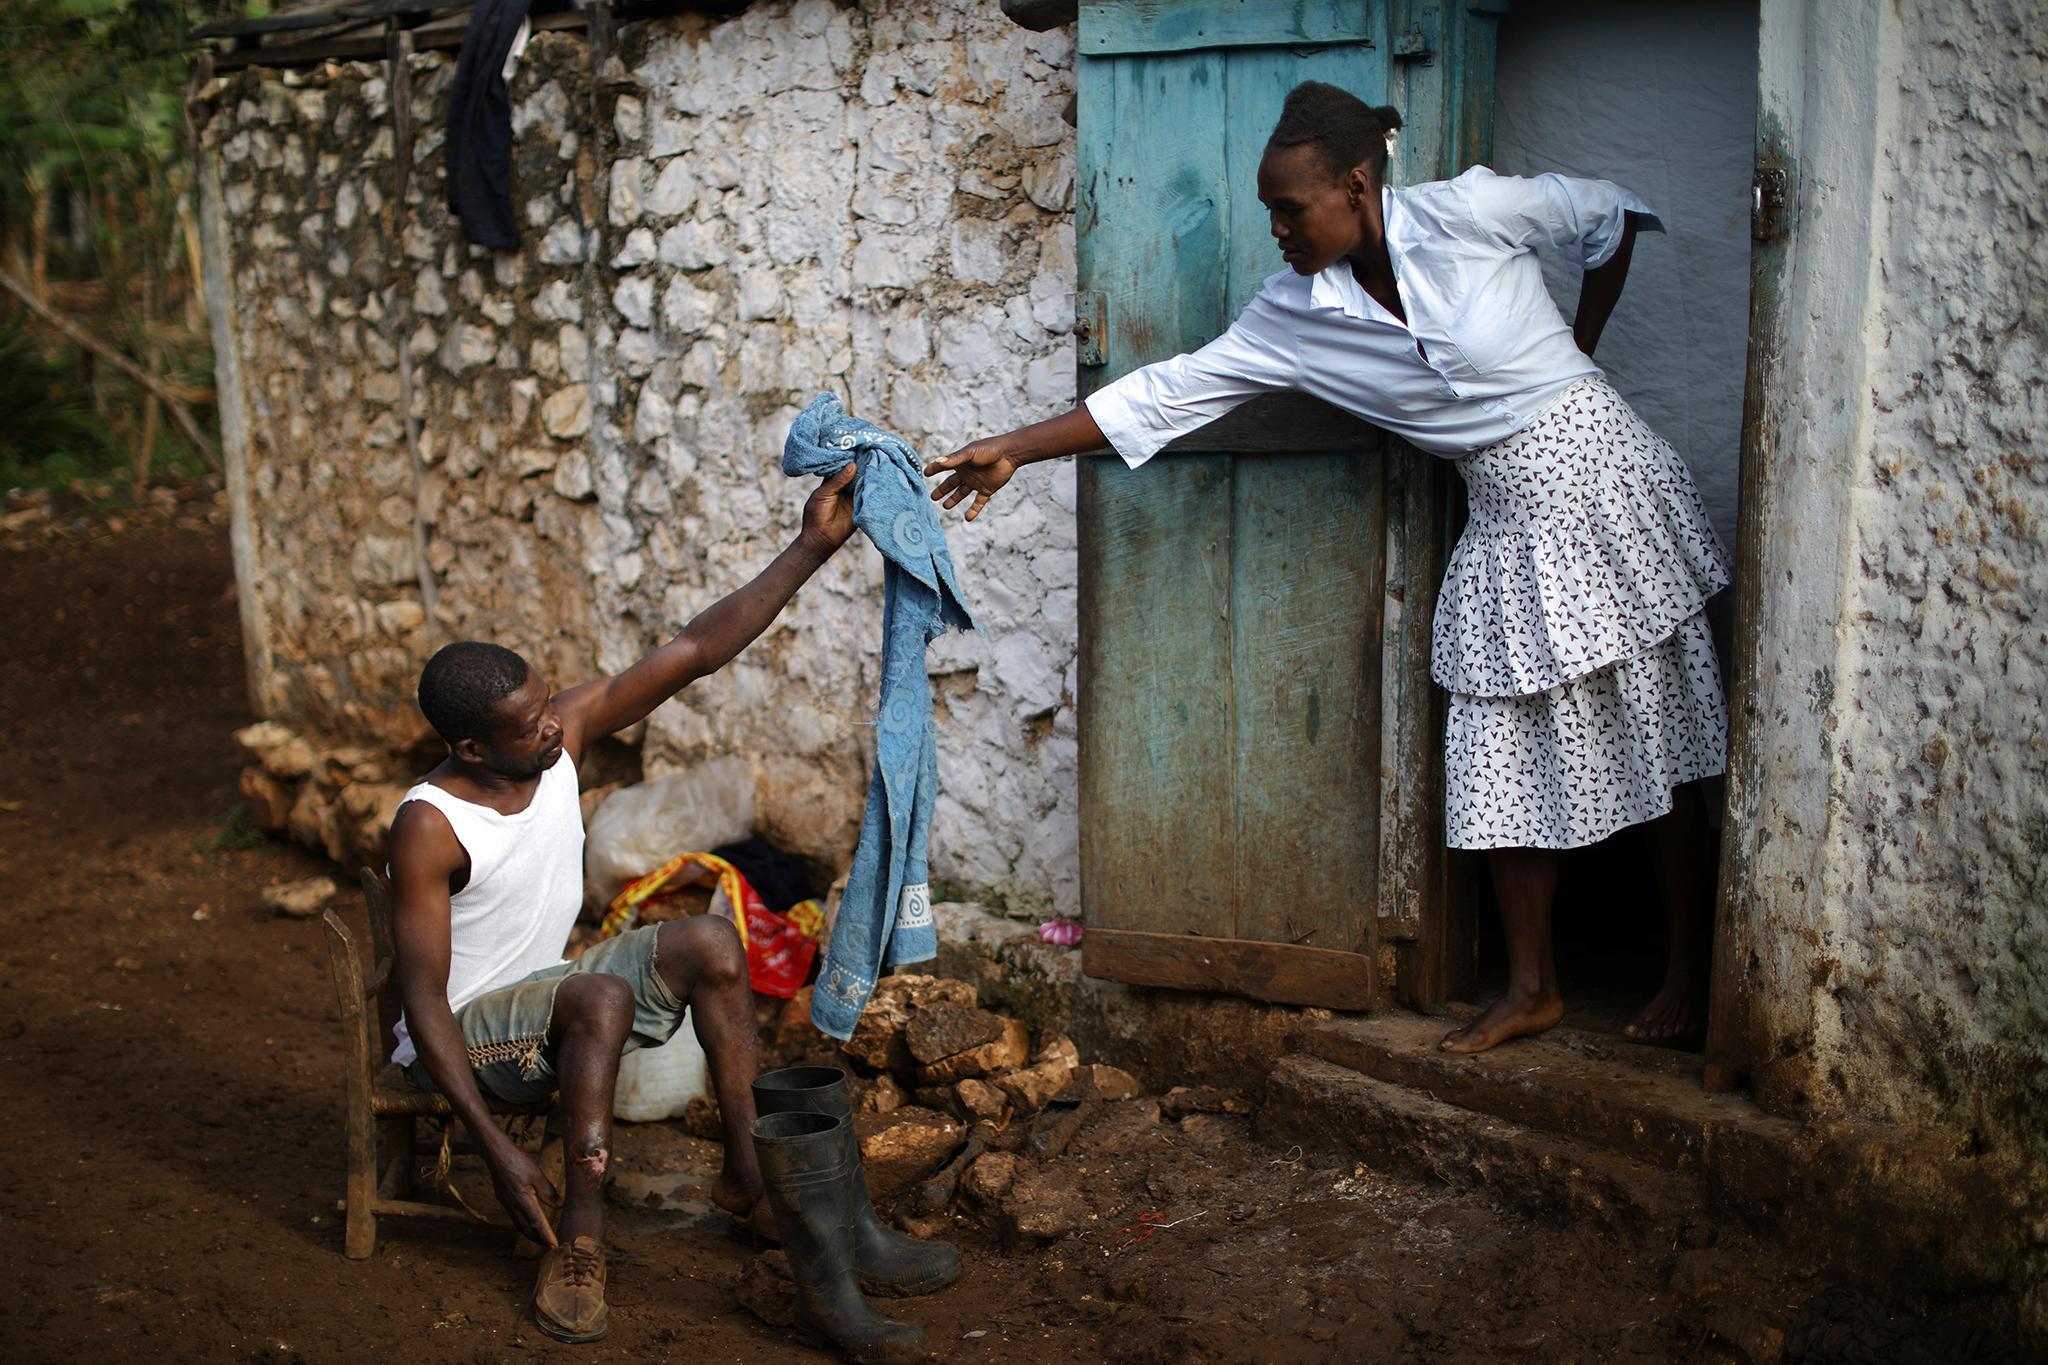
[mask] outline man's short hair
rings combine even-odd
[[[418,686],[418,703],[427,720],[450,746],[463,739],[487,740],[496,722],[499,705],[526,682],[531,670],[525,660],[509,649],[485,642],[461,641],[445,645],[425,665]]]

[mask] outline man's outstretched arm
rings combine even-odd
[[[451,955],[450,877],[467,867],[467,856],[443,813],[417,800],[400,808],[390,834],[396,973],[409,1035],[436,1087],[474,1138],[492,1175],[496,1195],[522,1235],[547,1247],[557,1243],[545,1209],[558,1202],[558,1194],[532,1158],[492,1121],[467,1056],[465,1042],[448,1003],[447,987]]]
[[[852,534],[852,487],[856,467],[850,463],[818,486],[806,503],[799,535],[759,576],[694,617],[673,640],[648,654],[622,673],[569,689],[554,700],[569,752],[579,760],[586,744],[634,724],[690,683],[721,669],[757,638],[773,622],[798,590]]]

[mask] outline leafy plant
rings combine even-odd
[[[250,818],[245,806],[238,803],[230,808],[219,823],[215,833],[208,838],[203,846],[210,849],[239,851],[259,847],[269,839],[268,834]]]
[[[28,482],[62,482],[103,472],[111,462],[106,430],[89,401],[83,381],[70,357],[54,357],[27,334],[0,322],[0,488]],[[40,479],[27,476],[32,468],[42,474]]]

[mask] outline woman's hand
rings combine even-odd
[[[1019,467],[994,438],[986,438],[971,443],[953,454],[927,464],[923,472],[928,478],[951,470],[950,475],[930,495],[934,501],[943,501],[945,507],[952,509],[971,494],[974,500],[965,514],[967,521],[975,519],[994,494],[1004,487]]]
[[[801,537],[809,539],[828,555],[843,545],[853,532],[853,486],[857,466],[851,462],[821,482],[808,498],[802,516]]]

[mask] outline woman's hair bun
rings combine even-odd
[[[1367,166],[1383,183],[1388,159],[1388,136],[1403,126],[1400,114],[1392,106],[1368,106],[1351,93],[1326,83],[1310,81],[1298,85],[1289,93],[1268,144],[1272,148],[1313,145],[1333,176],[1341,176],[1358,166]]]

